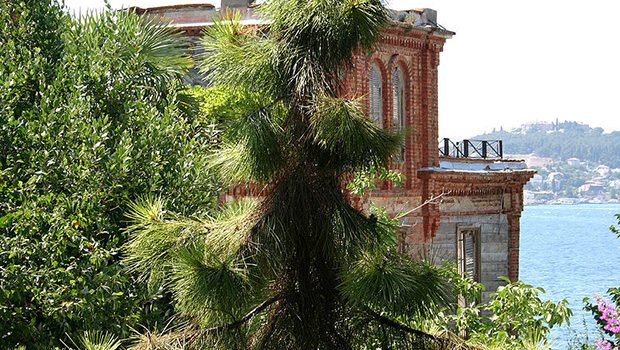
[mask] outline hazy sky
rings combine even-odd
[[[392,0],[389,7],[400,9],[427,7],[438,10],[438,23],[457,34],[447,42],[441,57],[439,84],[439,105],[440,137],[464,138],[499,127],[510,128],[531,121],[572,120],[602,127],[607,131],[620,130],[620,42],[617,37],[620,26],[617,16],[620,11],[620,1],[604,0],[575,1],[568,0]],[[182,3],[212,3],[219,7],[219,1],[199,0],[109,0],[114,8],[131,5],[148,6]],[[103,0],[65,0],[70,8],[103,8]]]

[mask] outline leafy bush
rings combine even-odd
[[[182,53],[182,42],[165,28],[126,12],[112,12],[72,19],[53,1],[0,2],[0,5],[0,129],[0,343],[10,346],[22,344],[30,348],[50,348],[67,334],[89,329],[107,331],[125,337],[130,326],[149,322],[172,312],[160,290],[150,292],[125,272],[119,258],[120,248],[126,239],[124,213],[128,202],[143,194],[165,195],[171,208],[179,212],[202,213],[213,207],[216,189],[204,167],[213,137],[212,128],[202,120],[192,117],[190,96],[184,93],[181,78],[191,62]]]
[[[468,276],[461,276],[452,269],[448,269],[446,273],[451,276],[451,281],[455,288],[455,293],[461,295],[462,299],[456,309],[448,309],[438,313],[435,326],[448,333],[466,335],[468,344],[479,345],[502,349],[531,349],[548,346],[547,336],[554,326],[568,323],[572,312],[567,306],[567,300],[555,302],[549,300],[543,301],[540,296],[543,289],[529,285],[521,281],[511,282],[505,278],[507,285],[499,287],[496,292],[492,293],[489,301],[483,304],[475,303],[466,306],[464,300],[479,300],[481,291],[485,286],[475,282]]]

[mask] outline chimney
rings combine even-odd
[[[419,12],[419,16],[416,16],[415,21],[415,26],[426,26],[437,27],[437,11],[429,8],[424,8]]]

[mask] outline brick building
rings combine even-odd
[[[420,252],[456,262],[461,271],[470,273],[487,287],[483,300],[503,282],[497,277],[504,276],[517,281],[519,268],[519,225],[523,204],[523,187],[535,172],[528,170],[524,162],[502,160],[502,141],[465,140],[457,143],[443,138],[438,148],[438,69],[443,45],[455,34],[437,24],[437,13],[429,8],[406,11],[392,11],[392,22],[384,29],[374,52],[369,55],[355,55],[353,69],[346,74],[346,84],[342,94],[351,97],[361,97],[370,118],[381,127],[402,129],[407,133],[400,154],[391,160],[391,166],[407,176],[402,188],[385,183],[359,202],[364,207],[369,201],[386,208],[391,214],[407,213],[402,219],[401,248],[413,254]],[[162,18],[181,30],[194,42],[204,27],[209,25],[221,10],[207,4],[197,5],[179,5],[145,9],[133,8],[136,12]],[[241,11],[243,23],[254,25],[262,23],[245,0],[222,0],[222,7],[235,8]],[[226,195],[233,197],[251,194],[253,185],[231,189]]]

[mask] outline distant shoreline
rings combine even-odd
[[[563,206],[580,205],[584,204],[591,205],[603,205],[616,204],[620,204],[620,201],[617,200],[605,202],[597,201],[585,201],[567,202],[561,203],[563,202],[558,202],[554,201],[543,202],[537,203],[524,203],[524,206],[533,206],[552,205]]]

